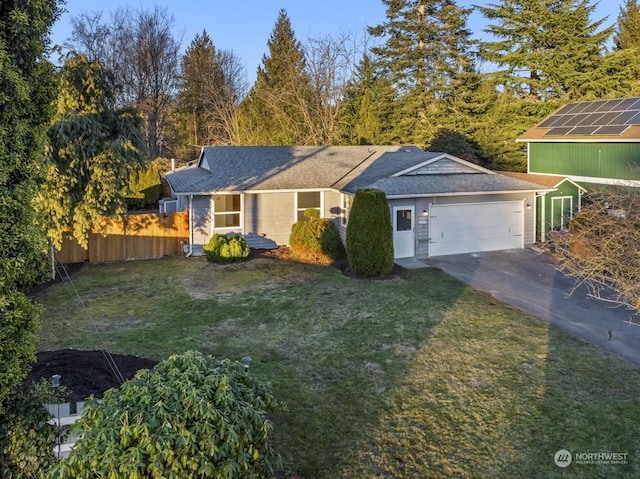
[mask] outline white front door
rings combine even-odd
[[[393,206],[393,234],[394,258],[414,257],[415,253],[415,224],[414,217],[415,210],[414,206]]]

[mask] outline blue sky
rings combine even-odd
[[[385,9],[381,0],[328,0],[318,1],[296,0],[111,0],[66,0],[66,12],[52,29],[52,41],[61,45],[70,33],[70,18],[86,11],[104,11],[105,15],[121,6],[150,8],[157,4],[166,8],[174,16],[176,37],[181,38],[183,49],[187,47],[196,34],[206,30],[217,48],[233,51],[246,67],[249,78],[253,78],[267,48],[267,42],[281,8],[286,10],[298,39],[303,42],[310,37],[321,37],[331,33],[347,31],[363,36],[366,26],[378,25],[385,20]],[[605,24],[610,25],[616,22],[620,7],[624,0],[600,0],[595,18],[609,17]],[[481,38],[485,22],[479,13],[473,12],[468,23],[476,38]],[[457,2],[461,6],[496,3],[500,0],[464,0]]]

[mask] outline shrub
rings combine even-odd
[[[48,473],[55,463],[53,452],[56,443],[57,433],[56,428],[47,423],[51,417],[42,404],[58,402],[68,392],[61,386],[55,393],[47,381],[43,380],[39,383],[26,385],[15,389],[5,402],[5,414],[0,417],[0,477],[19,479],[43,479],[48,477]]]
[[[158,202],[162,193],[162,185],[158,167],[157,165],[153,164],[143,169],[135,169],[130,173],[128,186],[124,194],[127,205],[129,209],[139,209],[154,205]]]
[[[346,231],[346,248],[350,269],[357,275],[368,277],[389,274],[392,270],[394,261],[393,238],[391,219],[388,203],[385,194],[381,191],[373,189],[361,189],[356,193],[350,213]]]
[[[312,258],[317,261],[324,262],[328,262],[341,256],[344,252],[343,245],[337,228],[334,222],[330,219],[319,219],[319,213],[316,209],[310,208],[303,213],[309,219],[297,222],[293,225],[289,240],[289,243],[293,256],[300,259],[307,259]]]
[[[279,463],[271,447],[268,436],[272,426],[266,416],[268,412],[278,410],[279,406],[266,385],[245,372],[241,364],[227,360],[217,363],[214,357],[191,351],[165,359],[151,370],[142,370],[119,388],[107,391],[101,402],[89,400],[77,425],[83,432],[69,457],[61,461],[53,472],[53,478],[137,477],[179,478],[202,477],[251,478],[272,476]]]
[[[214,234],[209,241],[204,247],[205,254],[209,261],[218,262],[229,262],[246,259],[250,253],[250,248],[244,239],[238,235],[234,235]]]

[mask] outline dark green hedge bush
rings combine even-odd
[[[350,213],[346,231],[346,251],[351,271],[359,276],[370,277],[389,274],[392,270],[394,262],[393,237],[390,211],[386,196],[382,191],[371,189],[357,190]]]
[[[249,246],[241,236],[237,235],[214,234],[209,241],[203,248],[206,256],[209,261],[216,262],[231,262],[245,259],[249,256],[250,250]]]
[[[155,205],[158,201],[162,193],[162,186],[158,166],[154,164],[144,169],[137,169],[131,172],[128,185],[127,190],[124,194],[128,209],[139,209],[149,207]]]
[[[308,219],[294,223],[289,239],[289,244],[292,254],[296,257],[304,258],[324,256],[335,259],[344,254],[344,248],[337,228],[333,220],[319,218],[319,212],[313,208],[308,208],[304,213]]]

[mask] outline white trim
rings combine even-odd
[[[564,211],[564,204],[565,200],[569,199],[569,222],[573,217],[573,196],[559,196],[555,197],[551,197],[551,206],[550,231],[553,231],[555,226],[553,223],[554,219],[554,202],[557,200],[561,200],[560,209],[560,225],[558,225],[561,230],[564,228],[568,228],[568,224],[564,225],[564,220],[563,222],[564,215],[562,214]]]
[[[555,188],[547,188],[541,187],[540,189],[530,190],[511,190],[489,191],[458,192],[446,193],[427,193],[421,194],[399,195],[388,195],[387,199],[401,199],[422,198],[429,197],[427,198],[458,196],[490,195],[496,195],[513,194],[550,192],[555,191]]]
[[[240,229],[239,230],[244,233],[244,217],[243,213],[244,209],[244,194],[240,193],[234,193],[218,192],[218,193],[210,195],[211,225],[211,236],[217,232],[231,231]],[[239,196],[240,201],[239,210],[237,211],[222,211],[217,213],[215,207],[215,196]],[[215,224],[216,214],[238,214],[239,216],[239,225],[237,226],[220,227],[216,228]]]
[[[584,176],[566,175],[554,175],[557,176],[565,176],[570,179],[574,181],[590,183],[603,184],[617,186],[640,187],[640,180],[635,180],[615,179],[611,178],[591,177]]]
[[[294,198],[294,222],[299,222],[298,215],[300,209],[298,206],[298,193],[319,193],[320,197],[320,206],[318,207],[320,214],[320,218],[325,218],[324,212],[325,194],[324,196],[325,190],[312,189],[310,190],[299,190],[295,191]]]
[[[419,164],[406,169],[391,175],[388,177],[399,177],[433,163],[438,161],[444,158],[451,160],[460,164],[476,170],[483,173],[490,174],[496,174],[496,172],[489,170],[467,161],[449,154],[444,153],[425,161]]]

